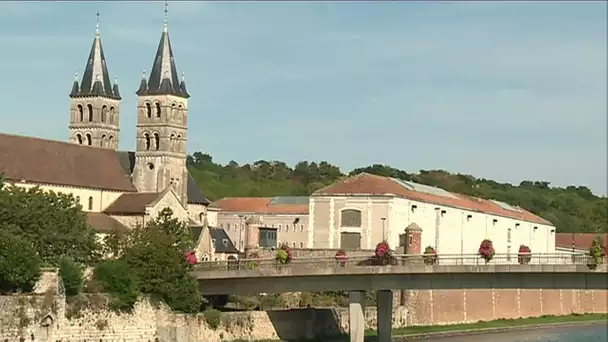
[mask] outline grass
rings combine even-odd
[[[487,331],[507,329],[509,330],[537,326],[542,326],[568,324],[575,323],[601,321],[608,321],[608,314],[573,314],[562,316],[544,316],[531,318],[509,319],[502,319],[490,321],[482,321],[474,323],[447,325],[423,326],[414,326],[410,327],[393,329],[393,337],[403,337],[421,335],[472,333]],[[349,336],[346,334],[335,336],[320,336],[314,339],[300,340],[287,340],[291,342],[340,342],[349,340]],[[368,330],[366,333],[366,341],[374,341],[377,334],[375,330]],[[281,340],[259,340],[255,342],[275,342]],[[234,342],[243,342],[246,340],[235,340]]]

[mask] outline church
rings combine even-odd
[[[83,75],[74,80],[70,94],[69,138],[66,142],[0,133],[0,173],[9,184],[22,187],[39,187],[43,190],[71,194],[77,198],[86,214],[89,223],[100,235],[113,230],[124,230],[152,219],[164,208],[170,208],[176,217],[189,223],[190,230],[197,245],[197,252],[205,259],[216,258],[214,241],[225,241],[226,233],[207,225],[208,199],[202,194],[186,166],[187,149],[188,93],[184,79],[179,77],[170,41],[167,23],[167,8],[165,4],[165,19],[164,26],[149,76],[144,73],[138,91],[136,151],[119,151],[120,115],[120,91],[116,80],[112,83],[106,62],[99,30],[99,22]],[[221,246],[224,254],[237,253],[230,240],[228,246]]]

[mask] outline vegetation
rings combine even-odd
[[[65,256],[60,259],[59,270],[59,275],[62,280],[66,296],[74,296],[79,294],[82,292],[84,285],[84,274],[82,267],[75,262],[70,256]]]
[[[31,243],[19,236],[14,235],[7,231],[3,230],[2,224],[0,221],[0,293],[28,292],[33,289],[40,276],[41,260],[36,251],[31,248]]]
[[[606,255],[606,246],[604,246],[600,237],[596,237],[593,241],[590,247],[590,255],[593,259],[595,264],[597,265],[602,263],[603,259]]]
[[[437,254],[435,249],[431,246],[427,246],[424,251],[423,256],[423,260],[426,265],[435,265],[437,261]]]
[[[485,261],[487,263],[493,259],[495,254],[495,252],[492,241],[488,239],[484,239],[481,243],[479,248],[478,253]]]
[[[452,174],[443,170],[422,170],[418,173],[410,173],[384,165],[378,164],[350,171],[349,176],[363,172],[414,181],[423,184],[440,187],[453,192],[490,199],[494,199],[524,208],[546,219],[555,224],[558,232],[608,233],[608,197],[599,197],[593,194],[589,188],[583,186],[551,187],[549,182],[524,180],[518,185],[507,184],[462,174]],[[299,162],[292,168],[283,162],[259,160],[251,164],[240,165],[233,161],[225,165],[214,163],[211,156],[197,152],[188,157],[189,170],[206,195],[213,201],[223,197],[248,196],[270,196],[307,195],[345,176],[339,168],[326,162]]]

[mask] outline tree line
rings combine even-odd
[[[211,200],[227,197],[310,195],[315,191],[344,177],[364,172],[382,176],[392,177],[438,187],[456,193],[488,199],[492,199],[519,206],[555,224],[558,232],[608,233],[608,198],[595,195],[589,188],[582,186],[552,187],[548,181],[524,180],[517,185],[485,179],[463,174],[454,174],[444,170],[422,170],[417,173],[411,173],[385,165],[376,164],[356,169],[344,174],[340,168],[325,161],[317,162],[302,161],[291,167],[284,162],[260,160],[242,166],[233,160],[225,165],[214,162],[210,155],[199,152],[195,152],[186,159],[191,173],[204,194]]]

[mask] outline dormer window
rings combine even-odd
[[[223,239],[222,242],[225,247],[229,246],[228,245],[228,240],[227,239]]]
[[[214,244],[215,246],[216,240],[214,237],[212,240],[212,244]]]

